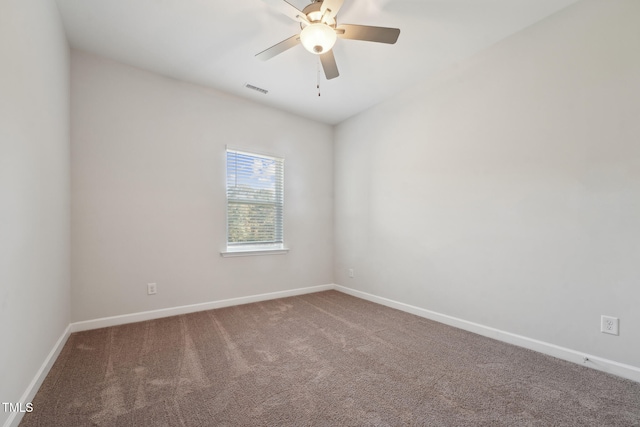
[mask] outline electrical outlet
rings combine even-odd
[[[348,270],[348,274],[350,278],[354,278],[354,270],[353,268],[349,268]]]
[[[147,285],[147,289],[148,295],[155,295],[157,291],[157,287],[156,283],[150,283]]]
[[[601,318],[601,332],[614,335],[619,335],[619,319],[615,317],[608,316],[602,315]]]

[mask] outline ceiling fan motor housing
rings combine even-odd
[[[322,23],[327,25],[332,28],[336,28],[336,22],[335,18],[328,14],[323,15],[321,11],[322,1],[318,1],[310,4],[305,7],[302,11],[307,17],[308,21],[312,23]],[[301,21],[301,28],[305,29],[303,28],[308,25]]]

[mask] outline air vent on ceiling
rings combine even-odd
[[[261,88],[255,86],[247,83],[245,86],[247,88],[254,90],[263,94],[267,94],[268,92],[268,90]]]

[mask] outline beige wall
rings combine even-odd
[[[180,82],[84,53],[72,51],[71,71],[72,163],[72,320],[77,321],[332,283],[332,128],[209,89]],[[225,212],[225,144],[230,146],[285,156],[285,243],[291,249],[288,254],[223,259],[220,254],[226,243]],[[158,293],[154,297],[146,294],[146,283],[157,283]]]
[[[0,330],[0,402],[18,402],[53,347],[69,323],[70,306],[69,273],[69,51],[55,3],[49,0],[3,0],[0,4]],[[4,425],[10,414],[0,409],[0,425]]]
[[[640,367],[640,269],[640,2],[633,0],[585,0],[502,42],[478,56],[421,85],[409,89],[378,106],[337,126],[335,133],[335,281],[341,285],[524,336]],[[598,331],[601,314],[620,317],[620,337],[605,335]],[[347,268],[355,268],[355,278],[348,278]]]

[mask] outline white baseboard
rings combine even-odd
[[[178,315],[207,310],[281,298],[335,289],[335,284],[328,284],[295,289],[255,295],[208,302],[161,309],[96,319],[85,321],[70,323],[71,332],[76,332],[101,328],[143,321]]]
[[[504,342],[532,350],[558,358],[635,381],[640,383],[640,368],[606,359],[530,338],[493,328],[436,312],[374,295],[339,285],[334,285],[334,289],[344,293],[432,320]]]
[[[25,404],[32,401],[40,387],[64,346],[71,332],[70,329],[70,325],[68,325],[59,338],[39,369],[31,382],[21,397],[18,402]],[[4,427],[17,427],[24,416],[24,412],[11,412],[9,416],[5,422]]]

